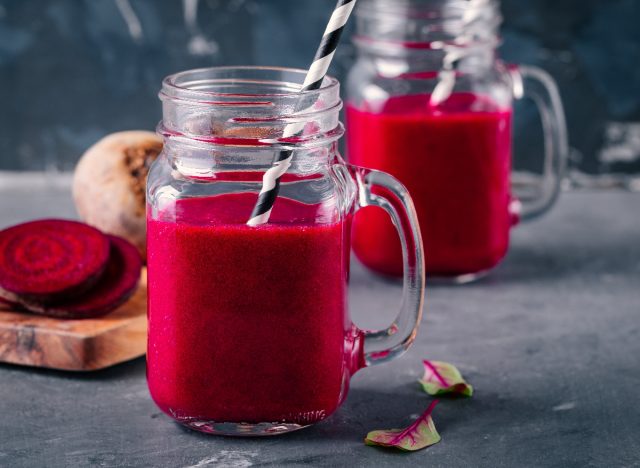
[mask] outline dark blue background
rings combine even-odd
[[[69,170],[86,147],[106,133],[129,128],[153,128],[161,115],[156,95],[163,76],[187,68],[227,64],[271,64],[306,68],[335,0],[23,0],[0,0],[0,169]],[[640,174],[640,6],[638,0],[507,0],[502,3],[505,16],[503,58],[511,62],[533,64],[547,69],[558,81],[567,110],[574,168],[590,174],[621,172]],[[540,145],[535,115],[529,107],[520,108],[517,123],[519,164],[539,157]],[[343,78],[353,58],[354,49],[347,37],[340,50],[332,72]],[[187,12],[197,10],[195,17]]]

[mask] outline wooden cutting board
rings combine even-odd
[[[129,301],[107,316],[98,319],[78,320],[67,320],[51,318],[14,311],[0,310],[0,362],[54,369],[73,371],[93,371],[109,367],[144,355],[146,351],[146,334],[147,330],[146,307],[147,302],[146,271],[143,271],[139,288]]]

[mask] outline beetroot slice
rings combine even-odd
[[[135,291],[139,283],[142,266],[142,260],[137,248],[127,241],[121,238],[109,235],[108,238],[111,244],[111,255],[103,276],[95,287],[81,296],[57,302],[53,305],[45,306],[40,304],[23,301],[23,305],[31,312],[59,318],[79,319],[100,317],[114,310],[128,300]]]
[[[13,295],[45,303],[59,298],[81,293],[92,287],[103,273],[109,258],[110,243],[108,238],[98,230],[85,224],[73,221],[49,219],[22,224],[0,231],[0,288]]]

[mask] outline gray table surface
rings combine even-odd
[[[76,466],[231,467],[268,466],[358,466],[607,467],[640,466],[640,406],[637,395],[640,388],[640,193],[576,193],[564,195],[556,209],[545,218],[514,230],[512,250],[500,268],[484,281],[462,287],[429,287],[424,319],[416,345],[399,361],[357,373],[344,406],[328,420],[303,431],[270,439],[235,439],[206,436],[183,429],[159,412],[149,397],[145,381],[145,361],[141,359],[98,373],[81,375],[0,365],[0,467]],[[433,416],[443,442],[421,452],[406,454],[365,446],[362,439],[369,430],[404,426],[425,409],[431,399],[418,388],[422,357],[455,362],[477,390],[472,400],[443,400]],[[386,324],[394,313],[399,297],[399,284],[373,276],[355,263],[352,284],[353,313],[359,324],[372,327]],[[0,224],[6,225],[40,216],[74,216],[68,192],[43,185],[35,190],[0,189]]]

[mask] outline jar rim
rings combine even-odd
[[[314,95],[319,95],[334,91],[339,87],[339,81],[330,75],[326,76],[320,88],[316,90],[301,91],[308,70],[296,68],[265,66],[219,66],[187,70],[170,75],[163,80],[160,98],[176,99],[195,103],[229,105],[225,100],[241,98],[258,99],[262,98],[269,99],[275,98],[280,99],[306,99]],[[205,88],[206,85],[223,85],[224,83],[281,86],[289,91],[245,93],[224,92]],[[286,81],[282,79],[256,78],[251,76],[261,73],[288,76],[296,81]],[[208,78],[193,79],[199,76],[209,75]],[[241,78],[242,73],[247,73],[247,78]],[[219,79],[213,76],[219,74]],[[250,103],[256,105],[254,101]]]
[[[375,53],[396,55],[400,51],[406,55],[420,54],[432,51],[490,48],[495,48],[499,43],[499,29],[503,19],[497,0],[365,0],[358,10],[357,32],[354,38],[355,45],[365,50],[370,50]]]
[[[499,10],[499,4],[498,0],[485,0],[479,1],[474,5],[472,1],[468,0],[406,0],[395,1],[365,0],[355,13],[358,17],[365,18],[387,14],[395,17],[426,20],[440,21],[455,18],[468,12],[470,7],[479,8],[489,8]],[[454,10],[457,14],[451,14]]]
[[[205,144],[247,146],[294,146],[307,145],[317,141],[331,141],[341,130],[339,115],[342,105],[339,80],[327,75],[320,88],[315,90],[300,91],[308,73],[304,70],[280,67],[250,66],[226,66],[195,69],[179,72],[165,78],[159,96],[163,103],[163,119],[158,129],[161,134],[172,139],[183,138]],[[294,125],[297,129],[295,135],[284,136]]]

